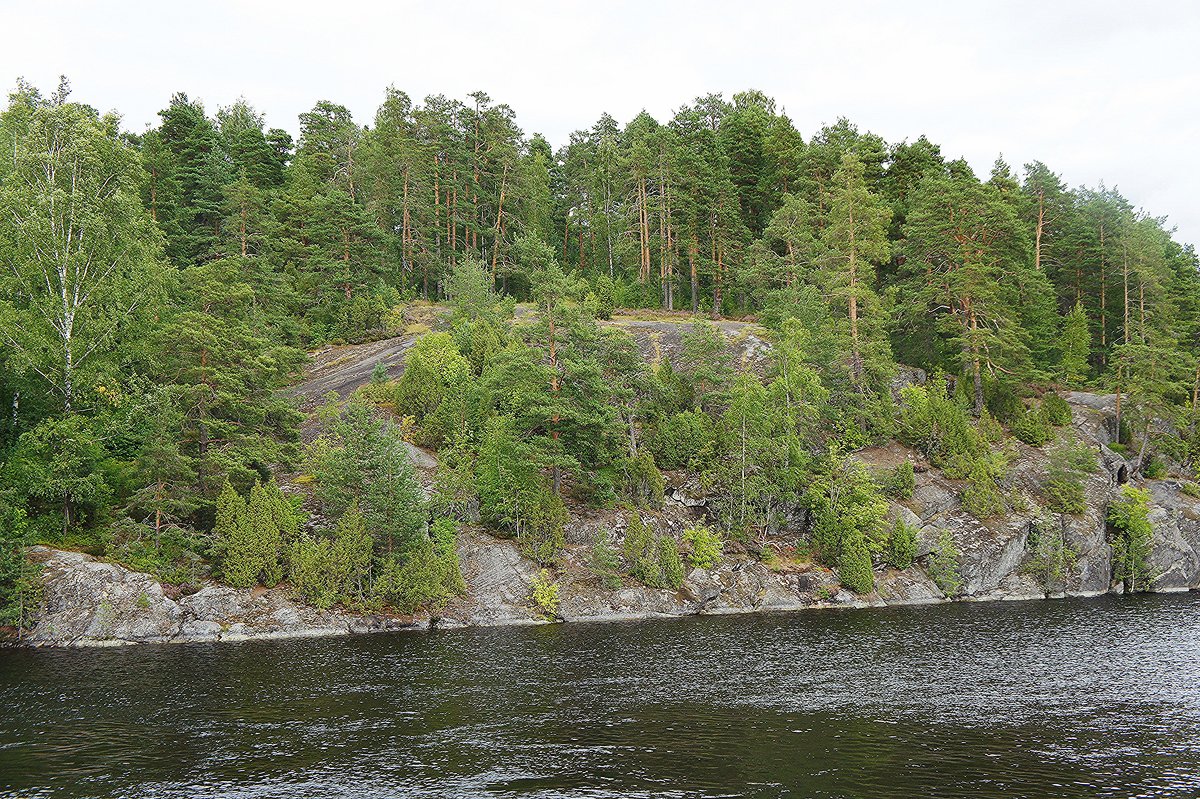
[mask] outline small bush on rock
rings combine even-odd
[[[1041,447],[1054,438],[1053,428],[1043,408],[1026,410],[1012,425],[1012,431],[1015,436],[1025,443],[1035,447]]]
[[[548,570],[544,569],[531,581],[531,598],[534,605],[541,613],[545,619],[556,619],[559,603],[559,586]]]
[[[705,526],[701,525],[684,530],[683,539],[689,548],[688,555],[688,561],[693,568],[710,569],[718,564],[722,555],[723,539],[720,532],[711,530]]]
[[[886,494],[896,499],[906,500],[911,499],[915,488],[915,474],[913,464],[906,460],[888,472],[881,481],[881,487]]]
[[[592,572],[600,579],[603,586],[611,591],[620,588],[622,584],[620,559],[616,549],[610,543],[606,534],[601,532],[596,535],[592,548],[589,565]]]
[[[887,554],[888,563],[897,569],[903,570],[910,568],[917,554],[917,529],[900,519],[896,519],[889,536]]]
[[[963,580],[961,575],[959,561],[962,554],[957,547],[949,530],[944,528],[940,532],[934,548],[929,556],[926,571],[937,586],[946,596],[952,598],[959,595],[963,586]]]
[[[1049,393],[1042,399],[1042,409],[1050,423],[1055,426],[1062,426],[1072,422],[1072,414],[1070,404],[1057,394]]]

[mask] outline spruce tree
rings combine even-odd
[[[1087,316],[1081,301],[1077,301],[1071,312],[1064,318],[1060,340],[1060,352],[1059,375],[1069,385],[1081,385],[1086,381],[1089,370],[1089,360],[1091,343]]]

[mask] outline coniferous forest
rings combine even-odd
[[[86,550],[186,586],[211,576],[236,586],[285,584],[317,606],[412,609],[445,601],[463,589],[454,544],[462,523],[511,537],[551,575],[574,507],[661,507],[665,471],[691,472],[710,495],[711,524],[669,541],[632,522],[622,552],[600,541],[591,555],[601,578],[677,587],[684,567],[719,555],[721,542],[786,533],[857,592],[871,590],[873,563],[912,563],[912,531],[886,520],[887,498],[911,491],[912,470],[870,475],[851,453],[898,438],[964,486],[963,505],[982,518],[1011,510],[1002,482],[1016,441],[1054,448],[1046,507],[1076,513],[1081,456],[1059,432],[1071,416],[1060,394],[1081,389],[1118,394],[1119,443],[1145,478],[1183,469],[1200,454],[1200,274],[1194,249],[1112,187],[1068,187],[1050,164],[1002,162],[983,175],[923,136],[890,143],[848,121],[792,120],[762,92],[701,96],[661,121],[643,113],[624,124],[604,114],[559,148],[521,128],[513,109],[484,93],[417,100],[388,88],[373,119],[356,120],[338,103],[321,100],[299,118],[298,137],[268,125],[247,100],[214,109],[182,93],[169,99],[155,128],[136,133],[70,95],[66,81],[52,94],[21,82],[0,117],[0,626],[24,624],[37,582],[23,551],[34,543]],[[312,350],[402,335],[415,338],[398,378],[382,369],[352,397],[303,411],[291,393]],[[613,314],[680,324],[683,343],[674,355],[646,358]],[[1131,490],[1117,568],[1134,588],[1144,583],[1144,502]],[[765,364],[740,364],[730,354],[720,320],[757,321],[771,348]],[[437,452],[433,489],[417,484],[409,445]],[[806,524],[789,527],[794,508],[806,509]],[[897,380],[917,368],[928,381]]]

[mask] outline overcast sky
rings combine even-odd
[[[177,90],[203,100],[210,113],[243,95],[275,125],[296,132],[296,116],[322,98],[348,105],[360,123],[369,123],[389,83],[418,99],[435,92],[461,98],[479,88],[513,107],[525,132],[543,132],[555,146],[606,111],[624,124],[643,108],[662,121],[699,94],[757,88],[776,98],[806,137],[841,115],[893,142],[926,134],[949,157],[964,156],[984,176],[1000,153],[1014,166],[1041,159],[1073,186],[1106,181],[1152,215],[1169,217],[1182,242],[1200,242],[1200,157],[1200,3],[1164,2],[824,2],[473,2],[91,2],[0,0],[0,20],[6,30],[0,56],[0,81],[11,87],[20,75],[49,92],[63,73],[71,79],[76,100],[122,114],[127,129],[142,131]]]

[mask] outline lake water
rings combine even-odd
[[[1200,595],[1175,595],[1040,602],[997,603],[472,630],[292,641],[150,646],[84,651],[0,651],[0,797],[610,797],[1105,797],[1200,797]]]

